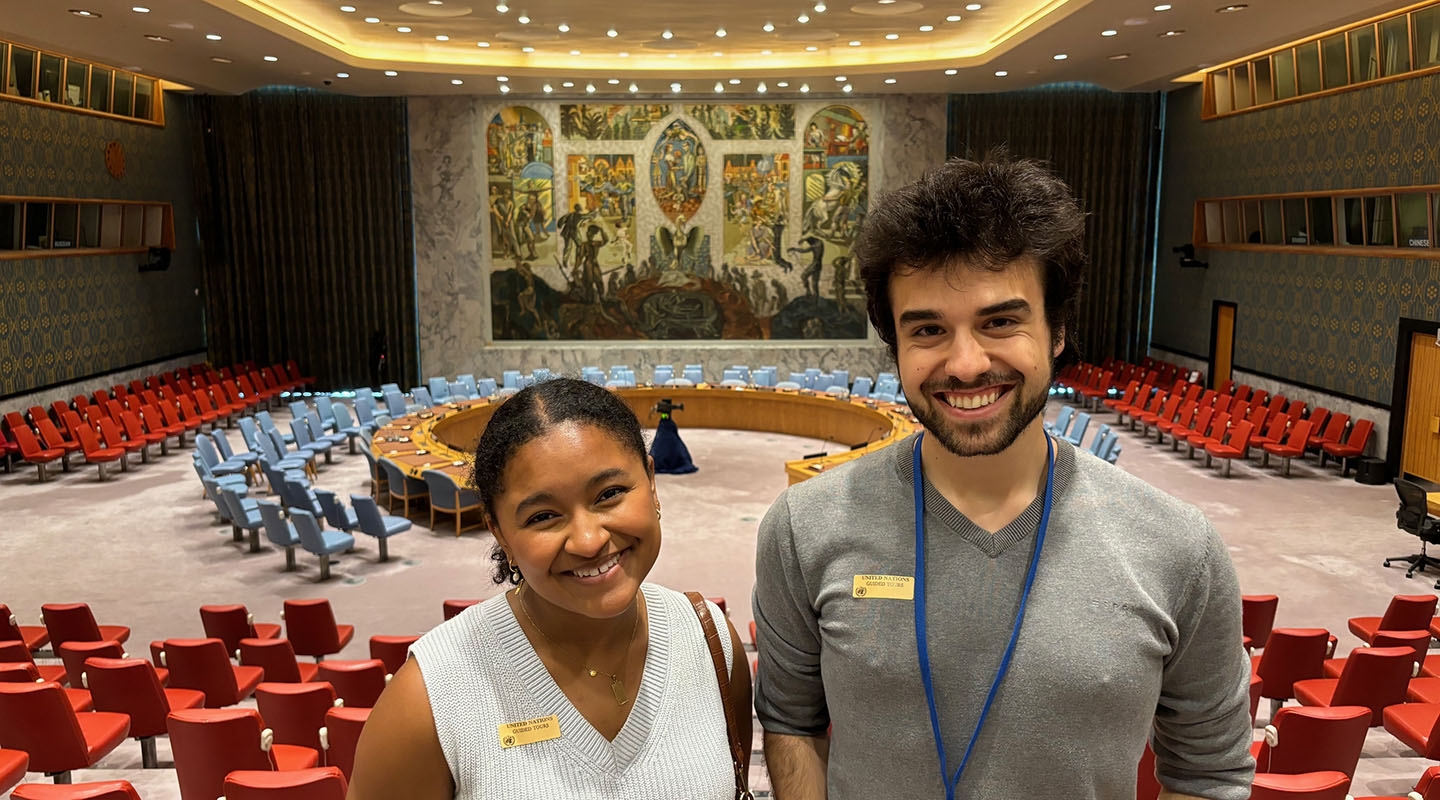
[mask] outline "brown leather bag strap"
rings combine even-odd
[[[744,757],[747,745],[740,740],[729,691],[729,669],[724,657],[719,631],[711,615],[706,601],[700,593],[691,591],[685,593],[692,604],[701,624],[714,667],[725,717],[736,785],[736,798],[748,800],[752,797],[748,789],[748,778]]]

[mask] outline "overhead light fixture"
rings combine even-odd
[[[773,32],[775,28],[773,23],[767,21],[761,28],[766,32]]]
[[[1159,34],[1159,38],[1166,38],[1179,36],[1185,33],[1185,29],[1177,29],[1173,30],[1169,30]]]
[[[1002,70],[998,70],[994,73],[996,77],[1005,77],[1009,75],[1008,71]]]
[[[717,81],[714,86],[714,92],[719,93],[724,93],[725,89],[724,85],[720,82]]]
[[[661,35],[662,39],[668,40],[673,38],[673,33],[669,29],[665,29]]]
[[[399,73],[393,70],[386,70],[383,74],[387,77],[397,77]]]
[[[206,35],[205,39],[212,41],[222,41],[222,36],[218,34],[211,33]]]
[[[732,85],[739,85],[741,82],[741,80],[737,78],[731,78],[728,82]]]
[[[167,43],[172,41],[170,38],[162,35],[154,34],[146,34],[143,38],[155,42]]]
[[[342,12],[349,13],[353,13],[357,10],[353,5],[342,5],[338,8]]]
[[[682,87],[681,83],[677,82],[671,82],[670,87],[672,93],[679,93],[682,91]]]
[[[713,51],[712,54],[713,57],[721,57],[724,55],[722,51]]]
[[[849,42],[848,41],[848,45],[852,47],[859,47],[863,43],[859,40],[853,40]]]
[[[821,0],[815,3],[813,10],[817,13],[825,13],[829,7]]]
[[[891,77],[887,77],[889,78],[885,78],[883,82],[888,85],[892,85],[896,83],[898,79]]]
[[[1248,4],[1241,3],[1239,4],[1233,4],[1221,7],[1216,9],[1216,13],[1224,14],[1242,11],[1248,8]]]
[[[715,36],[718,38],[725,38],[727,35],[727,30],[723,27],[719,27],[715,32]]]
[[[1053,56],[1053,60],[1058,61],[1062,61],[1068,59],[1068,54],[1061,53]]]
[[[818,46],[811,45],[804,48],[808,52],[814,52],[818,51]]]
[[[890,41],[897,40],[900,38],[898,33],[889,33],[885,35],[886,40],[892,40]]]
[[[946,17],[946,22],[954,23],[961,21],[962,18],[961,15],[953,14]]]
[[[1153,10],[1157,12],[1163,12],[1168,11],[1172,9],[1172,4],[1158,4],[1153,7]]]
[[[1112,37],[1117,35],[1118,31],[1112,29],[1108,29],[1101,32],[1101,37]]]
[[[535,52],[535,48],[529,45],[521,47],[522,53],[530,54]]]
[[[780,81],[775,85],[779,88],[788,88],[790,84],[786,81]]]
[[[628,58],[630,53],[625,51],[623,51],[618,53],[618,57],[623,58]]]
[[[922,25],[918,27],[921,32],[930,32],[934,30],[934,25]]]
[[[494,78],[497,82],[504,83],[508,82],[508,76],[498,75]]]
[[[488,41],[478,41],[476,44],[477,47],[483,48],[487,48],[491,46]]]
[[[638,85],[632,82],[627,88],[629,92],[634,93],[638,93],[639,89]]]
[[[620,82],[620,80],[616,78],[607,79],[607,84],[612,85],[618,85]]]
[[[553,93],[553,87],[550,83],[545,83],[542,87],[542,91],[547,94]]]
[[[796,19],[798,23],[803,24],[807,24],[810,20],[808,14],[802,12]]]
[[[345,79],[350,77],[349,73],[345,72],[337,72],[336,77],[341,79]]]
[[[852,92],[852,87],[850,84],[846,84],[842,87],[842,91],[847,94]]]
[[[277,62],[278,58],[272,55],[267,55],[263,57],[263,61],[270,62]]]
[[[377,17],[372,16],[364,18],[364,21],[369,24],[378,24],[381,20]]]
[[[575,84],[571,81],[565,81],[561,83],[563,88],[574,88]]]
[[[958,74],[958,69],[954,68],[949,68],[944,71],[945,75],[949,76],[953,76]]]
[[[502,94],[508,94],[510,91],[510,86],[502,84],[499,89]]]
[[[508,5],[503,2],[496,4],[496,11],[501,14],[508,13],[509,9]]]
[[[150,9],[146,7],[140,6],[134,6],[131,10],[136,13],[150,13]]]
[[[400,26],[396,28],[396,32],[403,33],[408,33],[412,32],[412,28],[408,26]]]
[[[1116,61],[1128,59],[1130,57],[1130,53],[1119,53],[1108,57],[1108,60]]]
[[[572,56],[577,56],[581,54],[581,51],[577,49],[573,49],[568,53]]]
[[[841,75],[842,76],[836,76],[834,80],[838,83],[843,83],[849,79],[845,76]]]
[[[557,26],[557,30],[562,33],[568,33],[571,29],[569,25],[563,22]]]
[[[452,85],[458,86],[463,85],[463,79],[455,78],[450,81]]]
[[[970,3],[965,6],[965,10],[970,11],[977,11],[982,9],[982,4],[978,3]]]
[[[449,41],[450,37],[444,34],[440,34],[435,36],[436,41],[444,42]]]
[[[607,37],[614,38],[618,37],[618,31],[613,28],[609,28],[606,33]]]
[[[231,59],[223,57],[211,57],[211,61],[222,64],[230,64],[234,62]]]
[[[761,55],[768,56],[772,54],[772,51],[768,49],[761,51]]]
[[[528,15],[522,14],[517,17],[517,21],[521,24],[530,24],[531,20]]]
[[[678,54],[673,52],[665,54],[667,58],[677,58]]]

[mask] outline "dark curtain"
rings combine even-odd
[[[195,104],[197,205],[204,262],[209,357],[217,367],[248,359],[267,364],[292,358],[326,390],[413,380],[416,367],[415,290],[406,104],[403,98],[361,98],[296,89],[263,91],[235,97],[199,96]]]
[[[1089,263],[1076,340],[1081,358],[1094,362],[1113,356],[1133,362],[1146,354],[1149,339],[1156,205],[1158,193],[1163,97],[1156,93],[1118,94],[1094,87],[1060,86],[1008,93],[950,96],[947,154],[977,159],[996,146],[1008,146],[1011,156],[1044,159],[1072,187],[1088,215],[1086,235]]]

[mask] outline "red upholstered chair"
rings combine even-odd
[[[220,639],[224,644],[226,653],[232,657],[238,651],[240,640],[248,638],[255,639],[275,639],[279,637],[281,628],[279,624],[265,623],[256,623],[253,616],[242,603],[231,605],[205,605],[200,608],[200,614],[206,637]]]
[[[370,713],[369,708],[331,708],[325,715],[325,726],[320,736],[325,749],[325,764],[340,768],[348,780],[353,776],[353,767],[356,749],[361,733]]]
[[[291,644],[287,638],[265,640],[259,639],[242,639],[239,648],[239,663],[250,666],[262,667],[265,682],[283,682],[296,683],[305,682],[313,679],[318,668],[318,664],[298,662]]]
[[[471,606],[480,603],[480,600],[462,599],[452,599],[443,601],[443,615],[444,620],[449,620]]]
[[[0,641],[23,641],[27,650],[33,651],[38,650],[50,642],[48,630],[42,626],[20,625],[18,619],[5,604],[0,603]]]
[[[288,600],[284,602],[282,617],[286,626],[286,634],[297,654],[311,656],[318,662],[328,655],[339,653],[351,640],[354,634],[353,625],[337,625],[328,599],[316,599]]]
[[[1289,476],[1292,458],[1303,458],[1306,446],[1311,430],[1311,424],[1307,419],[1296,422],[1283,442],[1266,443],[1261,445],[1264,452],[1262,459],[1262,466],[1267,466],[1272,455],[1282,459],[1282,475]]]
[[[143,425],[136,411],[126,410],[121,414],[120,421],[129,439],[142,442],[146,445],[140,450],[142,457],[142,463],[150,463],[152,459],[150,445],[159,443],[162,455],[167,453],[166,442],[168,436],[163,432],[148,432]]]
[[[69,459],[71,454],[79,452],[81,448],[79,442],[72,439],[61,433],[47,414],[41,413],[37,415],[32,414],[32,419],[44,447],[52,449],[60,449],[65,453],[62,464],[64,470],[69,471]]]
[[[1269,638],[1278,605],[1278,595],[1242,595],[1242,635],[1249,640],[1252,648],[1262,648]]]
[[[1298,681],[1294,686],[1295,695],[1302,705],[1324,707],[1347,705],[1365,706],[1371,710],[1371,726],[1382,725],[1384,708],[1405,702],[1407,685],[1416,668],[1413,649],[1406,647],[1388,648],[1359,648],[1351,653],[1339,679],[1313,679]]]
[[[1210,419],[1208,427],[1199,426],[1193,431],[1183,433],[1176,437],[1176,442],[1184,442],[1186,446],[1186,458],[1192,458],[1196,449],[1203,450],[1208,441],[1219,441],[1225,434],[1228,429],[1230,421],[1230,415],[1228,411],[1216,410]]]
[[[117,447],[106,447],[102,445],[95,432],[88,424],[81,422],[73,429],[80,442],[86,462],[97,466],[100,481],[109,480],[108,465],[123,461],[126,451]],[[122,470],[125,465],[121,464]]]
[[[143,768],[158,768],[154,737],[167,734],[166,717],[172,710],[204,707],[205,693],[196,690],[162,687],[154,666],[144,659],[121,659],[92,657],[85,661],[86,684],[92,695],[96,710],[125,714],[130,718],[130,737],[140,740]]]
[[[141,800],[140,796],[129,782],[124,780],[105,781],[63,785],[49,784],[25,784],[18,787],[11,796],[12,800]]]
[[[323,680],[306,683],[260,683],[255,693],[259,713],[265,722],[274,732],[276,742],[309,747],[318,751],[322,749],[319,732],[324,725],[327,711],[341,704],[332,686]]]
[[[1414,660],[1418,667],[1422,667],[1429,647],[1430,635],[1428,631],[1379,631],[1374,635],[1370,647],[1408,647],[1414,651]],[[1338,678],[1342,672],[1346,659],[1326,659],[1324,666],[1324,676],[1328,678]]]
[[[345,706],[351,708],[372,708],[387,685],[392,675],[386,672],[384,663],[377,659],[368,660],[321,662],[314,680],[329,682],[334,688],[337,695],[344,700]]]
[[[1257,774],[1250,795],[1251,800],[1347,800],[1347,790],[1350,780],[1345,774],[1337,772],[1314,772],[1295,775],[1285,774]]]
[[[89,657],[124,658],[128,657],[122,646],[114,640],[98,642],[66,642],[55,649],[64,666],[67,681],[71,686],[83,688],[84,663]],[[169,670],[157,667],[156,672],[162,685],[168,682]]]
[[[33,662],[0,662],[0,682],[8,683],[31,684],[46,682]],[[94,710],[91,694],[83,688],[61,687],[73,711],[77,713],[82,713]]]
[[[345,800],[348,784],[343,773],[337,767],[318,767],[310,769],[285,772],[240,771],[230,773],[224,780],[225,800]]]
[[[1424,703],[1407,703],[1388,707],[1385,711],[1383,719],[1385,730],[1424,758],[1440,761],[1440,704]]]
[[[0,663],[27,663],[34,664],[33,654],[23,641],[5,639],[4,634],[0,632]],[[36,665],[37,674],[41,680],[48,681],[64,682],[66,678],[66,670],[62,665]]]
[[[169,438],[175,436],[179,447],[184,447],[186,443],[185,437],[186,429],[183,425],[168,423],[156,406],[146,404],[142,406],[139,413],[142,421],[148,432],[164,434],[165,438],[161,443],[162,455],[167,454]]]
[[[1257,675],[1252,673],[1249,685],[1249,710],[1252,726],[1255,724],[1258,711],[1258,707],[1263,686],[1263,680]]]
[[[1294,698],[1294,682],[1323,677],[1323,661],[1330,652],[1329,633],[1323,629],[1277,628],[1273,629],[1262,654],[1252,657],[1252,669],[1263,681],[1262,696],[1271,700],[1270,716],[1273,718],[1285,701]]]
[[[371,637],[369,641],[370,654],[371,658],[380,660],[384,665],[386,673],[393,675],[397,673],[408,657],[409,648],[420,637],[416,635],[401,636],[377,635]]]
[[[141,452],[143,462],[146,444],[144,440],[133,440],[126,438],[119,424],[112,418],[106,418],[99,421],[102,443],[106,447],[122,450],[125,455],[119,460],[123,471],[128,471],[130,466],[128,455],[135,452]]]
[[[66,604],[45,604],[41,606],[42,618],[48,632],[52,648],[70,641],[115,641],[122,644],[128,640],[130,633],[130,627],[114,625],[97,625],[91,610],[86,603],[70,603]]]
[[[1351,461],[1360,457],[1364,452],[1373,430],[1373,421],[1364,419],[1356,421],[1344,443],[1329,442],[1322,444],[1320,458],[1321,466],[1324,466],[1327,456],[1334,457],[1340,461],[1342,477],[1348,474]]]
[[[1349,630],[1368,645],[1377,631],[1414,631],[1429,630],[1437,604],[1437,596],[1432,594],[1424,595],[1397,595],[1392,598],[1383,617],[1352,617],[1347,622]]]
[[[65,457],[65,451],[57,448],[43,448],[29,427],[22,424],[17,427],[12,425],[10,433],[14,438],[18,446],[21,457],[26,462],[36,466],[38,481],[44,482],[49,480],[48,465]]]
[[[1328,708],[1284,707],[1266,727],[1264,738],[1252,744],[1252,754],[1256,757],[1257,773],[1273,773],[1296,774],[1320,771],[1338,771],[1353,779],[1371,722],[1371,710],[1361,706],[1337,706]]]
[[[1440,800],[1440,766],[1432,766],[1423,773],[1415,785],[1414,792],[1406,797],[1395,797],[1391,798],[1371,796],[1357,797],[1353,800],[1409,800],[1413,797],[1417,800]]]
[[[234,705],[249,697],[263,678],[264,672],[260,667],[232,665],[221,640],[213,638],[201,639],[167,639],[164,643],[165,662],[172,672],[170,682],[173,687],[199,690],[206,696],[205,707],[213,709]]]
[[[1211,465],[1213,459],[1220,459],[1224,461],[1223,476],[1230,477],[1231,465],[1234,460],[1245,458],[1248,451],[1250,437],[1253,430],[1253,424],[1248,420],[1242,420],[1232,425],[1220,441],[1207,442],[1205,446],[1207,467]]]
[[[314,384],[317,380],[312,376],[303,376],[298,367],[297,362],[293,360],[288,360],[285,365],[286,373],[290,381],[300,388]]]
[[[29,758],[28,754],[22,751],[0,749],[0,797],[22,780],[28,768]]]
[[[101,712],[75,713],[64,691],[55,683],[0,683],[0,747],[26,751],[30,757],[29,770],[44,773],[60,783],[69,783],[69,771],[91,767],[124,740],[129,728],[129,718],[125,715]]]
[[[235,770],[285,771],[313,768],[319,764],[319,753],[309,748],[273,743],[273,732],[264,728],[260,716],[254,709],[244,708],[196,709],[172,711],[168,718],[168,727],[182,800],[214,800],[222,795],[225,776]]]
[[[1308,448],[1318,450],[1322,448],[1325,443],[1339,443],[1342,435],[1349,422],[1349,415],[1341,413],[1331,413],[1322,429],[1317,422],[1314,429],[1319,432],[1311,436],[1307,443]]]

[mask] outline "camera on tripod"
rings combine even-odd
[[[663,398],[653,407],[653,411],[664,417],[669,417],[675,410],[685,410],[684,403],[675,404],[668,398]]]

